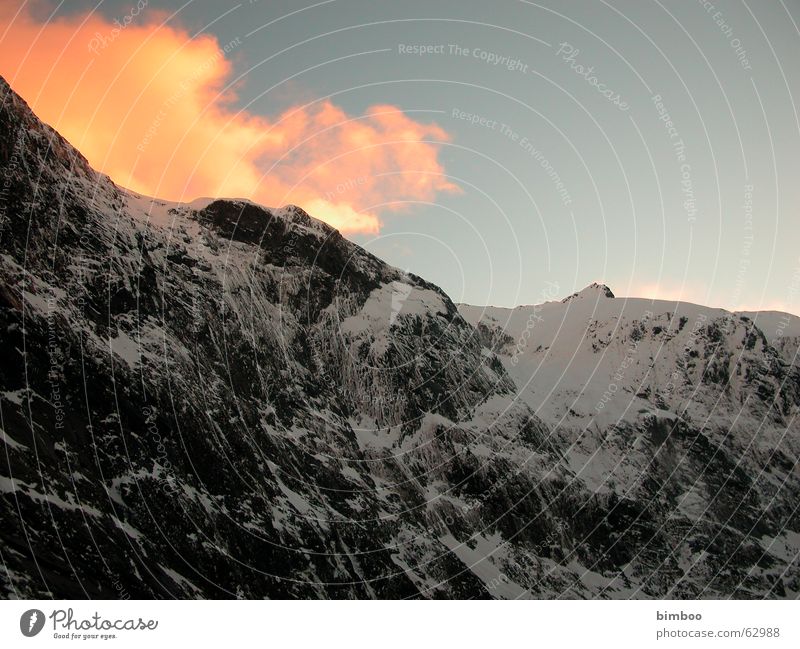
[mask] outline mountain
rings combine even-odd
[[[691,581],[694,596],[761,596],[796,596],[798,584],[793,568],[800,551],[798,531],[798,410],[799,400],[796,337],[800,319],[786,314],[741,314],[684,303],[615,297],[606,286],[592,285],[563,301],[509,309],[460,305],[461,314],[478,329],[485,344],[497,354],[517,386],[519,398],[550,426],[555,442],[578,479],[594,493],[613,500],[646,503],[644,520],[655,515],[661,534],[673,542],[660,548],[644,543],[642,551],[660,569],[666,596],[682,596]],[[640,533],[641,517],[620,533],[622,539]],[[748,573],[743,577],[736,565],[747,555]],[[765,594],[758,582],[779,576]]]
[[[455,305],[438,286],[388,266],[296,206],[268,209],[245,200],[209,199],[174,204],[134,194],[96,172],[68,142],[39,121],[5,81],[0,81],[0,211],[0,410],[3,456],[0,466],[0,592],[4,597],[135,598],[532,598],[796,597],[800,591],[796,413],[800,404],[800,373],[787,346],[773,346],[753,317],[687,305],[614,298],[608,287],[592,286],[565,301],[510,310]]]

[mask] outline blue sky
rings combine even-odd
[[[440,146],[439,160],[450,180],[462,188],[459,193],[441,192],[434,200],[410,203],[402,212],[383,211],[380,234],[353,234],[351,238],[394,265],[408,269],[442,286],[455,301],[510,306],[538,301],[554,284],[564,296],[594,281],[605,281],[618,295],[667,297],[738,309],[774,308],[799,313],[800,253],[798,232],[800,121],[795,100],[800,90],[800,8],[797,2],[517,2],[355,2],[149,2],[146,11],[164,9],[176,14],[169,21],[190,31],[211,33],[221,42],[242,41],[229,58],[240,81],[237,101],[253,113],[274,117],[287,107],[326,96],[354,116],[377,104],[393,104],[418,121],[436,123],[451,136]],[[98,9],[109,19],[124,17],[135,2],[103,2]],[[75,1],[59,13],[87,11],[91,5]]]

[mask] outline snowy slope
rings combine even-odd
[[[715,370],[730,377],[728,399],[737,397],[749,384],[742,377],[745,371],[757,372],[757,364],[767,358],[774,361],[775,352],[752,314],[734,314],[693,304],[631,298],[608,298],[604,288],[588,287],[565,301],[512,309],[460,305],[459,310],[469,323],[485,327],[505,341],[496,348],[502,351],[507,367],[522,390],[522,395],[529,404],[548,413],[551,421],[561,407],[581,406],[581,414],[599,417],[603,424],[610,424],[629,410],[656,402],[690,412],[697,403],[690,398],[716,377]],[[728,421],[727,413],[707,412],[703,403],[703,413]],[[608,387],[615,383],[621,396],[610,397]],[[643,392],[652,395],[641,402],[635,401]],[[775,321],[784,314],[774,314]]]
[[[77,151],[36,117],[5,83],[0,80],[0,167],[7,170],[0,261],[0,447],[0,592],[6,597],[611,597],[796,597],[799,591],[797,441],[798,373],[748,319],[700,307],[615,299],[597,285],[561,303],[509,310],[456,307],[439,287],[383,263],[298,207],[266,208],[244,200],[207,198],[183,204],[150,199],[118,187],[92,169]]]
[[[779,351],[786,362],[795,365],[800,363],[800,355],[798,351],[800,347],[800,317],[791,314],[774,311],[762,311],[760,312],[742,312],[738,314],[751,318],[753,322],[765,335],[770,345]]]
[[[518,397],[550,425],[576,475],[596,492],[624,498],[651,496],[669,508],[669,519],[705,539],[704,527],[708,525],[708,543],[713,545],[730,530],[730,542],[739,551],[752,542],[752,553],[779,548],[784,560],[796,560],[797,503],[794,498],[798,484],[798,372],[787,349],[771,345],[762,329],[788,319],[794,326],[797,319],[783,314],[736,314],[691,304],[615,297],[606,286],[593,285],[563,301],[508,309],[459,305],[460,313],[479,330],[487,344],[497,353],[516,384]],[[721,578],[709,567],[706,540],[692,543],[693,551],[673,550],[662,559],[690,577]],[[759,508],[763,502],[782,502],[786,518],[778,533],[755,532],[766,519],[761,512],[746,529],[739,527],[749,507]],[[712,534],[710,527],[725,525]],[[674,586],[665,592],[676,594]]]

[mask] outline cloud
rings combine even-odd
[[[43,21],[4,2],[0,11],[1,56],[0,72],[41,118],[67,137],[89,160],[94,167],[110,175],[119,184],[145,194],[172,200],[190,200],[199,196],[245,197],[273,207],[293,202],[345,232],[378,232],[381,213],[403,210],[404,201],[434,201],[439,192],[456,192],[459,188],[448,180],[438,159],[440,144],[449,140],[448,134],[436,125],[417,122],[393,106],[372,106],[362,116],[352,116],[328,100],[295,106],[272,118],[236,108],[237,87],[227,87],[234,74],[232,63],[245,46],[240,38],[224,44],[208,33],[192,38],[187,31],[164,23],[166,14],[142,2],[114,21],[93,13]]]

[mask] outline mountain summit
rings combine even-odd
[[[562,300],[562,303],[566,303],[574,299],[581,299],[588,298],[592,299],[603,298],[614,298],[615,296],[607,285],[598,283],[592,283],[580,291],[569,296]]]
[[[275,598],[574,598],[797,597],[800,592],[798,496],[800,375],[789,344],[778,347],[752,316],[678,303],[615,299],[606,286],[594,285],[575,295],[591,299],[508,309],[455,305],[441,289],[421,278],[391,267],[296,207],[268,208],[243,200],[205,199],[183,204],[150,199],[117,186],[32,113],[3,80],[0,84],[0,166],[4,171],[0,267],[0,401],[3,455],[0,465],[0,594],[10,598],[220,597]]]

